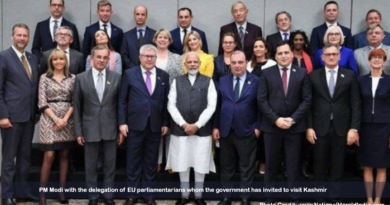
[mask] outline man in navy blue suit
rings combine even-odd
[[[215,114],[213,134],[213,139],[220,142],[220,165],[222,186],[225,188],[232,188],[233,178],[236,169],[236,165],[239,164],[239,169],[241,177],[241,188],[245,188],[250,187],[254,179],[257,144],[257,138],[260,134],[259,126],[261,119],[261,115],[257,105],[257,92],[260,78],[246,71],[247,62],[245,58],[245,54],[241,51],[234,51],[231,57],[231,73],[220,78],[218,89],[219,96],[217,109]],[[226,193],[223,199],[217,205],[231,205],[231,194]],[[242,205],[250,205],[249,199],[250,193],[244,193],[240,195]]]
[[[91,51],[91,45],[95,36],[95,32],[100,29],[105,30],[109,37],[110,41],[114,48],[116,52],[120,52],[122,39],[123,39],[123,30],[113,24],[110,20],[111,16],[113,12],[111,3],[107,0],[100,0],[97,5],[97,13],[99,17],[99,21],[87,27],[86,27],[84,35],[83,48],[82,52],[86,60]]]
[[[70,48],[80,51],[80,44],[79,40],[78,31],[75,25],[63,18],[63,13],[65,9],[65,0],[50,0],[50,4],[49,6],[51,14],[50,18],[40,22],[37,24],[34,36],[32,47],[32,53],[37,57],[39,62],[42,55],[42,53],[48,50],[54,49],[57,45],[55,39],[55,35],[56,29],[62,26],[67,26],[72,30],[73,34],[73,41],[70,46]]]
[[[148,12],[147,8],[141,5],[134,8],[134,18],[136,25],[136,27],[126,32],[123,39],[121,51],[121,56],[124,63],[124,68],[127,69],[136,66],[140,65],[139,55],[139,51],[142,45],[149,44],[153,44],[153,37],[156,32],[155,30],[148,27],[146,23]]]
[[[12,45],[9,49],[5,50],[0,53],[0,126],[2,141],[2,150],[1,183],[2,205],[16,205],[12,198],[37,198],[31,196],[27,180],[29,172],[30,162],[31,143],[34,131],[34,121],[38,112],[37,104],[38,70],[38,62],[36,57],[30,53],[26,52],[25,49],[29,41],[29,29],[27,25],[23,24],[15,24],[12,29]]]
[[[273,187],[277,179],[278,169],[280,166],[280,156],[284,149],[288,183],[290,187],[296,187],[296,184],[299,180],[299,165],[302,136],[306,130],[306,125],[305,116],[310,107],[311,101],[311,89],[309,80],[306,69],[292,65],[293,55],[291,47],[285,42],[278,42],[276,50],[276,57],[277,65],[268,68],[263,71],[258,91],[258,103],[263,116],[260,128],[264,133],[266,161],[265,186],[269,187]],[[291,197],[296,201],[299,196],[291,193]],[[272,193],[267,196],[269,202],[272,202]]]
[[[208,53],[208,47],[207,43],[206,34],[201,30],[192,26],[192,22],[193,18],[192,11],[190,8],[185,7],[178,9],[178,19],[179,27],[171,31],[170,32],[172,36],[173,41],[169,48],[170,51],[177,54],[182,55],[183,53],[183,42],[186,35],[188,33],[193,30],[198,32],[200,34],[202,42],[202,51],[206,53]]]
[[[269,50],[268,50],[272,59],[274,59],[275,58],[276,46],[278,42],[283,41],[288,41],[290,37],[291,22],[292,19],[290,14],[286,11],[279,11],[275,16],[275,20],[278,30],[276,33],[267,36],[266,40],[268,44]]]
[[[126,70],[123,77],[119,94],[118,107],[119,124],[120,132],[127,137],[127,175],[128,187],[137,188],[153,187],[157,173],[158,153],[161,136],[167,134],[170,118],[167,109],[167,104],[169,88],[169,75],[164,71],[156,67],[155,68],[157,48],[150,44],[146,44],[140,48],[140,53],[139,58],[141,65]],[[134,205],[140,196],[136,193],[128,193],[128,198],[123,205]],[[154,198],[152,193],[145,193],[143,197],[147,200],[147,205],[156,205]]]
[[[339,10],[337,2],[333,1],[329,1],[324,5],[324,9],[325,23],[317,27],[313,28],[311,35],[310,42],[310,48],[312,52],[312,53],[316,53],[317,51],[318,50],[323,48],[324,46],[323,38],[326,31],[329,26],[337,25],[340,26],[343,32],[344,36],[344,46],[349,47],[347,48],[353,49],[353,42],[352,38],[351,31],[350,29],[339,24],[337,21]]]

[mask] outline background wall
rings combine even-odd
[[[113,7],[113,11],[112,22],[123,29],[126,32],[135,26],[133,19],[133,9],[136,5],[143,4],[148,8],[149,12],[147,24],[150,27],[156,29],[164,28],[171,30],[177,26],[176,21],[176,13],[179,8],[184,7],[192,8],[194,17],[193,25],[201,29],[206,32],[208,42],[210,51],[215,54],[217,51],[219,36],[219,28],[223,25],[233,21],[230,11],[230,7],[237,0],[147,0],[111,0]],[[284,10],[288,11],[292,16],[293,30],[300,29],[304,30],[310,35],[312,28],[323,23],[323,6],[328,0],[242,0],[247,6],[249,10],[248,21],[256,24],[262,27],[264,36],[274,33],[276,29],[274,17],[277,12]],[[28,50],[31,50],[31,44],[37,22],[49,18],[49,0],[0,0],[0,49],[3,50],[11,45],[10,35],[12,26],[16,23],[22,22],[27,24],[30,28],[31,32],[31,38]],[[368,10],[374,8],[379,10],[382,14],[383,23],[386,30],[390,30],[390,9],[390,1],[386,0],[339,0],[339,23],[352,29],[352,35],[364,29],[365,29],[365,15]],[[80,38],[82,41],[85,27],[97,21],[96,6],[98,0],[66,0],[65,18],[76,24]]]

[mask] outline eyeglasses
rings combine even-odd
[[[328,36],[333,36],[337,37],[341,35],[340,33],[328,33]]]
[[[153,55],[140,55],[143,57],[147,59],[152,59],[153,60],[157,58],[157,56]]]
[[[236,42],[230,41],[224,41],[223,44],[234,44]]]
[[[374,60],[383,60],[384,59],[383,56],[372,56],[371,59]]]
[[[322,54],[326,57],[336,56],[335,57],[339,55],[339,53],[324,53]]]
[[[56,33],[56,36],[62,36],[66,37],[70,37],[72,36],[68,33]]]
[[[57,7],[61,8],[65,5],[59,4],[50,4],[51,7]]]

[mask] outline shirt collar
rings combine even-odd
[[[150,70],[149,70],[153,76],[154,74],[155,76],[156,70],[156,68],[154,67]],[[144,73],[148,70],[145,69],[141,66],[140,65],[142,74],[146,74]]]
[[[63,51],[67,54],[69,54],[70,50],[69,46],[68,48]],[[61,48],[57,46],[57,49],[61,50]]]
[[[325,66],[326,73],[329,73],[329,70],[334,70],[335,72],[335,74],[337,74],[339,69],[339,66],[336,66],[334,69],[330,69]]]
[[[382,47],[383,43],[382,43],[377,47],[375,47],[369,46],[370,50],[377,49],[383,48]]]
[[[291,70],[292,64],[291,64],[285,67],[289,70]],[[282,66],[278,64],[279,69],[282,70],[284,67],[285,66]]]
[[[280,33],[282,37],[284,37],[284,33],[287,33],[289,37],[290,33],[290,30],[286,31],[280,31],[279,29],[279,33]]]
[[[325,22],[328,28],[330,25],[337,26],[338,25],[337,21],[334,23],[330,23],[326,21],[327,22]]]
[[[63,19],[62,15],[60,18],[56,19],[51,16],[50,19],[50,23],[54,23],[54,20],[56,20],[60,25]]]
[[[242,76],[238,77],[240,80],[240,82],[244,82],[245,81],[247,76],[247,72],[245,72]],[[238,76],[234,76],[233,74],[233,81],[235,81],[237,77]]]
[[[17,50],[13,45],[11,46],[12,48],[16,53],[19,58],[21,58],[22,55],[26,56],[24,51],[23,53],[19,52],[19,50]]]
[[[103,24],[106,24],[108,29],[110,26],[111,28],[111,25],[110,21],[106,23],[103,22],[99,20],[99,28],[103,27]]]
[[[137,32],[138,32],[141,28],[144,33],[146,30],[146,25],[144,25],[140,27],[136,26]]]
[[[246,34],[247,26],[247,21],[246,21],[241,25],[240,25],[236,22],[235,22],[238,32],[240,30],[239,27],[242,26]]]
[[[192,26],[191,25],[187,28],[186,29],[187,33],[191,31],[192,31]],[[179,26],[180,30],[180,32],[183,32],[184,28],[183,28]]]
[[[92,69],[92,73],[94,77],[95,75],[97,77],[100,71],[99,71],[93,67]],[[106,74],[106,69],[104,69],[100,72],[102,72],[103,78]]]

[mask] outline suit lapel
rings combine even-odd
[[[107,96],[109,93],[111,89],[112,77],[113,77],[111,72],[110,72],[107,67],[106,70],[106,78],[104,84],[105,82],[105,86],[103,94],[102,104],[104,103],[107,98]]]
[[[287,98],[290,92],[291,94],[291,89],[296,86],[294,86],[296,79],[297,71],[295,67],[293,66],[292,65],[290,71],[289,69],[290,74],[290,78],[289,78],[287,90],[287,96],[286,94]]]
[[[10,50],[11,54],[14,59],[15,63],[15,65],[19,65],[17,66],[20,71],[20,73],[21,71],[30,83],[31,83],[31,81],[28,76],[26,70],[24,68],[23,64],[21,60],[16,53],[12,48],[11,46]],[[30,65],[31,66],[30,60],[28,56],[26,56],[27,59]],[[33,70],[31,67],[31,72]]]
[[[164,83],[161,78],[161,73],[159,69],[155,68],[156,70],[156,76],[150,76],[152,77],[156,77],[156,81],[154,82],[156,82],[155,87],[153,91],[152,96],[156,93],[162,92],[160,90],[164,87]],[[145,85],[146,87],[146,84]]]
[[[27,59],[28,61],[30,66],[32,77],[31,81],[29,82],[33,83],[34,83],[34,82],[37,78],[37,81],[39,77],[38,74],[38,67],[37,69],[36,64],[33,63],[31,58],[32,56],[28,53],[26,51],[25,55],[26,53]],[[27,73],[26,74],[27,76]]]
[[[229,78],[227,82],[228,85],[224,88],[228,90],[228,96],[234,103],[234,94],[233,81],[233,77],[234,79],[233,75],[229,75]]]
[[[144,90],[144,94],[148,96],[150,96],[149,92],[146,85],[145,81],[143,77],[142,70],[143,69],[139,66],[137,69],[139,70],[136,72],[136,76],[138,79],[141,85],[144,89],[142,90]]]
[[[93,76],[92,69],[91,69],[87,72],[89,72],[87,76],[87,84],[90,88],[89,90],[93,91],[91,92],[93,96],[95,99],[96,100],[92,100],[97,102],[101,103],[100,102],[95,86]]]
[[[252,84],[252,76],[248,73],[250,72],[245,73],[247,74],[247,76],[242,88],[241,93],[239,100],[241,100],[247,92],[249,88]]]
[[[72,49],[69,49],[69,62],[70,60],[69,65],[69,72],[73,73],[71,72],[72,70],[72,68],[77,68],[76,61],[75,62],[76,58],[75,53]],[[77,73],[76,71],[75,73]]]
[[[344,81],[345,75],[344,71],[340,68],[339,69],[337,75],[337,81],[335,87],[333,98],[336,98],[339,90],[340,90],[340,88]]]
[[[283,83],[282,80],[280,73],[279,67],[276,65],[273,70],[274,79],[275,79],[277,83],[279,88],[284,95]]]
[[[366,65],[365,64],[364,69],[368,70],[368,74],[370,72],[370,68],[369,61],[367,61],[369,53],[370,53],[370,51],[369,47],[365,47],[362,49],[364,49],[362,53],[363,58]]]
[[[110,36],[111,39],[117,36],[118,36],[118,31],[117,27],[113,24],[111,23],[112,28],[111,29],[111,38]]]
[[[321,69],[319,73],[319,78],[321,86],[322,84],[323,92],[325,92],[328,99],[331,99],[332,98],[329,91],[326,75],[326,71],[325,68],[319,68]]]

